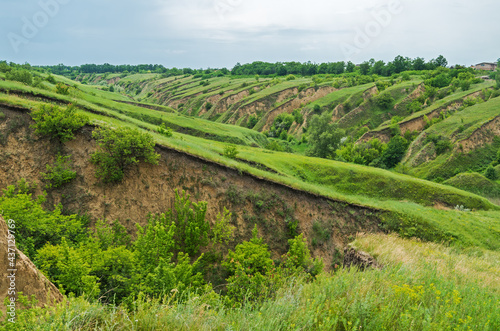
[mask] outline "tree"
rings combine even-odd
[[[350,61],[348,61],[346,68],[346,70],[345,71],[349,73],[351,72],[355,72],[354,71],[356,67],[355,64]]]
[[[97,166],[96,171],[96,177],[105,183],[119,182],[123,179],[124,173],[131,165],[137,164],[141,161],[147,162],[153,164],[157,164],[159,155],[155,153],[154,148],[155,144],[153,138],[150,134],[140,132],[136,129],[125,127],[114,129],[107,127],[100,127],[93,132],[93,136],[97,141],[99,148],[96,152],[91,155],[91,162]]]
[[[485,177],[491,180],[497,180],[498,178],[495,168],[491,165],[489,165],[486,170],[485,173]]]
[[[58,139],[62,142],[68,141],[74,138],[74,132],[88,123],[89,120],[87,116],[76,112],[76,107],[70,104],[70,105],[62,109],[57,106],[42,105],[37,109],[31,112],[31,116],[35,122],[34,126],[35,130],[35,133],[44,136],[50,136]]]
[[[386,92],[384,92],[375,98],[375,104],[381,108],[384,109],[389,109],[395,101],[395,100],[390,93]]]
[[[440,55],[435,61],[436,65],[442,67],[446,67],[448,64],[448,62],[446,58],[442,55]]]
[[[381,156],[381,161],[388,169],[392,168],[401,161],[406,152],[408,145],[408,141],[399,135],[392,138],[388,144],[387,147]]]
[[[310,155],[324,158],[333,156],[336,149],[339,147],[341,139],[345,136],[345,131],[338,128],[337,124],[331,123],[331,116],[327,111],[321,115],[314,115],[308,124],[308,128],[307,131],[309,135],[308,139],[311,145],[311,147],[308,153]]]

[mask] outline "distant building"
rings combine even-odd
[[[495,63],[483,62],[471,67],[477,70],[483,70],[492,71],[496,70],[497,66],[497,63]]]

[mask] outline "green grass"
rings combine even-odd
[[[490,198],[500,198],[500,185],[494,181],[488,179],[481,174],[477,173],[461,173],[451,178],[444,182],[444,184],[448,185],[476,194]]]
[[[230,308],[225,305],[222,298],[213,293],[169,294],[161,299],[138,298],[130,308],[107,306],[80,298],[69,299],[53,308],[24,310],[18,309],[17,328],[27,330],[77,329],[82,330],[413,330],[477,330],[492,331],[500,329],[500,312],[498,305],[500,298],[500,253],[476,249],[464,249],[448,248],[441,245],[401,239],[393,235],[368,235],[357,238],[352,245],[373,255],[384,267],[380,269],[371,269],[361,272],[356,269],[338,269],[333,273],[320,275],[312,282],[307,283],[300,279],[291,282],[277,293],[277,297],[260,304],[247,304],[240,308]],[[3,324],[0,329],[12,330]]]
[[[480,91],[485,88],[490,88],[495,84],[491,82],[484,82],[479,84],[472,86],[470,90],[466,91],[462,91],[456,92],[442,99],[434,101],[430,106],[426,108],[407,117],[399,123],[407,122],[413,119],[421,117],[430,113],[442,107],[444,107],[453,103],[464,99],[468,96],[475,93]],[[380,131],[385,129],[389,126],[381,126],[372,131]]]
[[[56,96],[66,103],[71,102],[84,109],[91,109],[95,113],[87,113],[95,124],[109,123],[114,126],[124,126],[136,127],[150,132],[158,143],[234,168],[249,174],[344,202],[365,206],[385,215],[386,226],[395,231],[399,231],[399,227],[394,220],[398,218],[409,227],[415,229],[403,234],[429,240],[457,241],[463,245],[475,244],[482,247],[499,248],[494,242],[500,242],[498,230],[500,220],[498,208],[482,197],[450,187],[379,169],[285,153],[274,152],[246,146],[238,146],[238,158],[262,164],[277,172],[271,173],[251,166],[246,163],[223,157],[223,151],[228,142],[208,140],[194,135],[177,132],[170,138],[166,138],[156,133],[157,125],[146,122],[142,116],[148,116],[178,125],[183,128],[193,128],[200,132],[219,135],[229,142],[233,138],[246,139],[247,143],[259,143],[259,132],[238,127],[221,124],[171,113],[160,112],[115,102],[101,97],[98,105],[87,100],[96,97],[91,95],[84,98],[60,96],[52,92],[24,87],[37,93],[49,96]],[[436,203],[449,206],[463,205],[469,208],[495,210],[486,215],[476,211],[466,215],[480,231],[473,233],[469,236],[464,234],[462,228],[453,226],[453,219],[456,215],[455,211],[441,211],[431,207]],[[29,108],[37,107],[43,102],[34,100],[28,100],[11,95],[0,95],[0,102],[19,105]],[[478,234],[490,232],[485,236]],[[0,87],[6,84],[2,81]]]

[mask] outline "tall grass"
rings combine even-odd
[[[357,238],[353,246],[363,249],[374,255],[385,266],[380,270],[336,269],[334,273],[322,274],[310,284],[298,278],[281,290],[276,298],[258,305],[249,303],[240,308],[225,307],[223,298],[214,293],[201,294],[193,293],[181,295],[174,292],[160,299],[138,298],[130,308],[109,306],[89,302],[81,298],[70,299],[53,308],[20,311],[16,330],[260,330],[496,330],[500,329],[500,253],[477,249],[459,250],[436,244],[401,239],[393,235],[368,235]],[[3,325],[1,330],[13,330]]]

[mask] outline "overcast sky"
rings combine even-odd
[[[356,63],[372,58],[389,61],[399,54],[413,58],[422,57],[429,60],[443,54],[451,64],[469,65],[485,61],[496,61],[500,56],[500,1],[496,0],[310,0],[122,0],[1,0],[0,25],[0,59],[21,63],[27,62],[38,65],[62,63],[72,65],[91,63],[131,64],[156,63],[169,67],[191,68],[224,67],[232,68],[237,62],[268,61],[332,62],[350,60]]]

